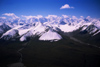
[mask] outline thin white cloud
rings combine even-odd
[[[81,19],[85,18],[83,17],[85,16],[80,16]]]
[[[59,9],[64,9],[73,8],[75,8],[68,5],[70,4],[66,4],[64,5]]]
[[[82,18],[83,18],[83,16],[79,16]]]
[[[61,15],[65,18],[68,18],[68,16],[66,15]]]
[[[38,19],[44,17],[42,15],[32,16],[31,15],[29,16],[22,15],[22,17],[25,17],[26,19],[37,18]]]
[[[50,15],[46,16],[46,18],[49,18],[54,17],[52,18],[57,18],[57,15]]]
[[[22,15],[22,17],[25,17],[27,19],[34,18],[36,16],[28,16]]]
[[[89,16],[85,17],[88,18],[92,18]]]
[[[6,17],[0,17],[2,19],[6,19]]]
[[[2,15],[11,16],[13,19],[20,18],[17,16],[13,13],[6,13]]]
[[[40,18],[44,18],[42,17],[44,16],[40,15],[35,16],[39,19]]]
[[[72,16],[72,19],[79,19],[75,16]]]

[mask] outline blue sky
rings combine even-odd
[[[72,15],[79,17],[79,16],[83,16],[85,17],[90,16],[94,18],[100,18],[100,4],[99,0],[0,0],[0,16],[2,16],[2,14],[7,13],[13,13],[20,17],[22,16],[20,15],[28,15],[26,16],[30,15],[34,15],[33,16],[37,15],[41,15],[45,16],[50,15],[56,15],[60,16],[64,14],[70,16],[74,16]],[[66,4],[70,7],[68,8],[60,9],[61,7],[65,5]],[[72,7],[74,8],[71,8]]]

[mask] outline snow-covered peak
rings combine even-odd
[[[100,21],[98,20],[93,24],[100,29]]]
[[[80,27],[87,26],[87,27],[91,25],[92,25],[92,23],[80,22],[81,23],[77,23],[73,25],[66,24],[64,25],[59,25],[59,28],[64,32],[72,32],[80,28]]]
[[[12,29],[8,31],[1,36],[1,39],[8,40],[13,38],[17,38],[15,37],[18,36],[18,30],[14,29]]]
[[[75,26],[70,26],[67,24],[65,25],[60,25],[59,28],[64,32],[71,32],[75,30],[76,30]]]
[[[66,15],[62,15],[63,18],[68,18],[68,16]]]
[[[20,18],[17,16],[13,13],[6,13],[2,15],[11,16],[13,19]]]
[[[11,29],[9,26],[4,23],[0,23],[0,34],[2,34],[8,30]]]
[[[62,39],[61,35],[60,35],[56,32],[55,32],[50,29],[50,30],[42,35],[39,39],[39,40],[48,41],[57,41],[61,39]]]
[[[46,26],[44,26],[41,22],[37,22],[37,23],[33,30],[32,29],[32,33],[35,35],[35,34],[38,35],[36,34],[40,35],[39,34],[41,35],[41,33],[45,32],[46,28],[47,30]]]
[[[27,37],[36,36],[41,36],[45,33],[47,33],[46,36],[47,36],[49,32],[51,37],[51,35],[53,35],[57,36],[56,35],[52,33],[62,32],[61,31],[65,32],[69,33],[67,32],[72,32],[81,28],[82,28],[81,31],[87,30],[90,32],[88,33],[93,33],[100,30],[100,19],[92,18],[89,16],[86,18],[85,19],[82,15],[80,18],[78,18],[75,16],[70,17],[70,14],[69,16],[67,15],[62,15],[61,17],[56,15],[49,15],[46,17],[41,16],[43,15],[31,16],[23,16],[25,15],[21,16],[26,18],[27,19],[22,19],[15,15],[16,14],[10,13],[5,13],[4,15],[13,17],[9,19],[10,18],[6,18],[4,19],[0,17],[0,37],[2,32],[3,35],[1,36],[8,36],[10,35],[11,39],[14,35],[18,34],[18,36],[22,38],[19,39],[22,41],[27,40]],[[91,30],[93,31],[89,31],[92,25],[95,27],[92,29]],[[14,32],[16,33],[12,34],[10,33]],[[17,32],[15,31],[16,29],[17,31]],[[51,29],[53,30],[48,30]],[[57,32],[54,32],[55,31]]]
[[[46,32],[47,28],[47,27],[42,24],[41,22],[37,22],[35,25],[35,26],[30,27],[29,29],[19,30],[19,34],[22,35],[23,35],[20,39],[20,41],[26,41],[28,37],[29,38],[33,36],[40,36]]]
[[[62,18],[56,15],[47,15],[49,16],[45,17],[47,20],[47,22],[54,24],[56,24],[60,22],[61,19]]]
[[[57,15],[48,15],[46,18],[50,19],[50,18],[54,19],[52,18],[57,18]]]

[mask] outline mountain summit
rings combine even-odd
[[[72,33],[76,31],[78,34],[77,30],[81,30],[79,32],[80,34],[84,33],[84,35],[87,31],[88,35],[90,35],[94,38],[97,34],[98,36],[100,32],[100,20],[98,19],[94,19],[89,17],[85,18],[79,17],[81,18],[78,18],[74,16],[71,18],[70,19],[67,15],[67,17],[62,17],[64,16],[60,17],[55,15],[50,15],[46,17],[40,16],[23,16],[27,18],[28,19],[22,19],[18,18],[14,19],[9,19],[3,22],[4,21],[0,22],[0,29],[1,39],[7,40],[18,39],[20,40],[18,41],[26,41],[31,38],[34,37],[39,37],[38,40],[47,41],[58,41],[62,39],[63,39],[62,34],[57,34],[63,32],[64,34],[68,33]]]

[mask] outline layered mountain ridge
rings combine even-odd
[[[21,19],[17,17],[16,17],[13,19],[0,19],[1,20],[0,23],[0,51],[1,57],[0,57],[2,64],[1,62],[0,67],[7,67],[10,65],[14,65],[25,64],[25,67],[35,67],[39,66],[41,67],[41,65],[45,67],[61,66],[62,67],[98,67],[98,66],[100,67],[99,60],[100,62],[100,19],[94,19],[89,17],[85,18],[82,17],[78,18],[74,16],[72,18],[68,18],[70,17],[63,15],[65,16],[60,17],[53,15],[51,15],[47,17],[37,16],[23,16],[27,18],[25,19]]]
[[[51,41],[57,41],[63,39],[61,34],[58,33],[62,32],[66,34],[67,33],[72,33],[76,31],[78,34],[77,30],[81,30],[79,32],[80,34],[84,34],[88,33],[90,35],[88,36],[95,37],[97,35],[99,35],[100,31],[100,21],[99,19],[95,19],[91,18],[88,16],[87,18],[83,18],[83,17],[78,18],[74,16],[72,18],[66,17],[65,16],[59,17],[55,15],[49,15],[48,17],[38,16],[23,16],[27,18],[26,19],[22,19],[18,18],[5,20],[6,19],[0,19],[0,29],[1,33],[0,31],[1,36],[0,39],[6,40],[10,40],[15,39],[16,41],[16,38],[19,38],[19,41],[27,41],[29,37],[30,38],[36,36],[40,37],[39,38],[38,40]],[[76,35],[78,35],[77,33]],[[4,20],[6,21],[3,21]]]

